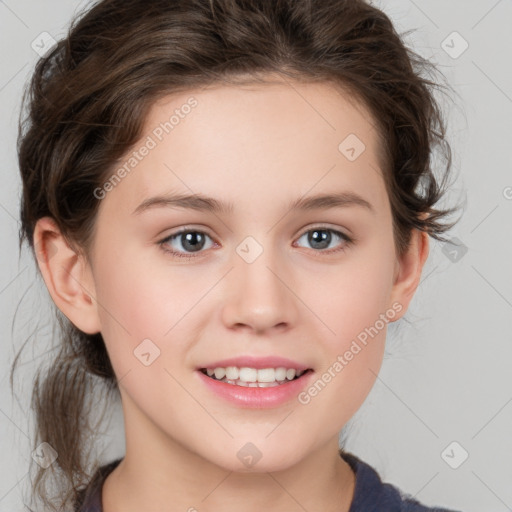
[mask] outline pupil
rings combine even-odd
[[[331,239],[331,233],[326,230],[314,230],[310,232],[308,237],[310,242],[314,248],[314,243],[318,243],[322,246],[317,248],[324,249],[329,246]]]

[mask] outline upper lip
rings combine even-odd
[[[289,369],[295,369],[299,371],[304,371],[310,369],[310,367],[287,358],[275,356],[257,357],[246,355],[217,361],[200,366],[198,369],[208,368],[213,369],[220,367],[237,367],[239,368],[246,367],[258,369],[273,368],[283,367]]]

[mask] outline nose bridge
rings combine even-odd
[[[247,236],[236,248],[237,257],[235,260],[236,273],[243,284],[242,288],[246,290],[246,295],[250,294],[266,301],[270,300],[277,295],[281,295],[284,293],[282,280],[284,276],[279,279],[278,276],[282,267],[283,255],[278,254],[277,248],[273,246],[273,238],[271,233],[269,234],[254,236]]]
[[[245,324],[259,330],[267,329],[284,323],[288,324],[294,321],[294,310],[293,295],[286,285],[290,273],[283,270],[286,265],[284,260],[285,255],[280,254],[277,248],[273,245],[271,232],[264,235],[248,236],[236,247],[233,262],[234,268],[230,278],[230,290],[228,302],[225,306],[225,321],[230,324]]]

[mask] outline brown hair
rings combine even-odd
[[[457,223],[441,224],[442,219],[457,210],[433,208],[444,195],[451,165],[451,149],[446,140],[444,120],[434,94],[446,87],[424,76],[437,70],[431,63],[408,48],[387,17],[380,9],[360,0],[102,0],[73,20],[67,37],[59,41],[49,54],[39,60],[22,101],[27,113],[21,115],[18,142],[19,165],[22,178],[20,248],[26,239],[34,253],[33,236],[36,221],[45,215],[53,218],[66,238],[86,253],[94,233],[95,217],[100,203],[92,191],[103,184],[120,158],[137,142],[149,107],[166,94],[213,84],[257,81],[271,73],[302,81],[329,81],[347,90],[371,111],[381,139],[385,180],[391,206],[397,255],[407,249],[412,229],[416,228],[443,242],[442,234]],[[31,401],[36,417],[34,448],[44,441],[52,445],[59,457],[48,470],[38,466],[32,492],[43,500],[46,509],[61,510],[76,502],[80,492],[90,479],[87,458],[92,452],[89,399],[95,387],[117,396],[118,386],[101,334],[87,335],[77,329],[55,308],[60,327],[59,352],[47,370],[37,372]],[[433,173],[431,156],[436,148],[445,162],[441,179]],[[44,485],[52,475],[57,483],[53,497]],[[19,352],[11,369],[11,385],[16,364]]]

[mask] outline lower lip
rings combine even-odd
[[[277,407],[297,397],[300,392],[304,389],[309,382],[314,372],[309,370],[302,375],[297,379],[272,387],[261,388],[257,387],[247,387],[230,384],[213,379],[209,377],[199,370],[196,370],[200,378],[208,388],[219,396],[240,407],[253,408],[268,408]]]

